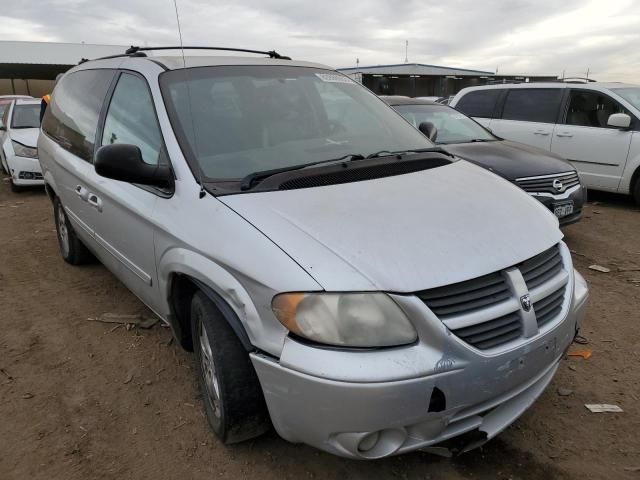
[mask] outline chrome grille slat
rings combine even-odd
[[[492,274],[467,281],[418,293],[418,297],[422,299],[436,315],[442,318],[467,312],[498,303],[509,297],[509,290],[500,272]]]
[[[533,301],[533,310],[539,328],[557,319],[562,312],[570,276],[564,266],[563,255],[558,244],[547,250],[509,269],[455,284],[423,291],[416,294],[449,329],[455,335],[463,341],[479,350],[487,350],[504,345],[522,337],[524,331],[523,326],[527,318],[520,304],[520,299],[513,289],[512,279],[514,272],[521,274]]]
[[[547,281],[558,273],[562,268],[562,259],[557,245],[550,249],[520,264],[519,268],[527,285],[530,290]]]
[[[514,321],[520,321],[516,311],[511,313],[490,321],[474,325],[469,327],[465,327],[458,329],[452,329],[458,336],[465,337],[483,333],[506,325]]]
[[[536,314],[537,323],[539,328],[555,318],[560,313],[562,305],[564,301],[564,286],[546,297],[534,303],[533,307]]]

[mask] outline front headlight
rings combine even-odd
[[[21,157],[32,158],[37,158],[37,148],[28,147],[18,142],[12,140],[12,146],[16,155]]]
[[[388,295],[381,293],[286,293],[275,296],[272,302],[272,309],[275,315],[284,326],[297,335],[319,343],[337,346],[352,347],[382,347],[402,345],[414,342],[418,338],[415,329],[399,306]]]

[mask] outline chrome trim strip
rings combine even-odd
[[[556,178],[561,176],[574,175],[579,176],[578,172],[574,170],[574,171],[567,172],[561,173],[544,175],[538,176],[526,177],[516,178],[515,181],[528,180],[533,180],[551,178]]]
[[[581,188],[582,188],[582,184],[578,184],[572,187],[571,187],[561,194],[553,194],[546,192],[525,192],[534,197],[545,197],[552,198],[558,200],[568,199],[570,195]]]

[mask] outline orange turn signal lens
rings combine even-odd
[[[306,296],[302,293],[286,293],[275,296],[272,301],[272,310],[277,318],[287,329],[296,334],[300,335],[300,330],[296,321],[296,314],[298,306]]]

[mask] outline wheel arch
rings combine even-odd
[[[174,333],[183,348],[188,351],[193,351],[193,341],[190,323],[190,312],[193,295],[198,291],[202,292],[213,303],[220,314],[229,325],[247,352],[256,350],[252,343],[242,322],[231,306],[212,288],[200,280],[189,275],[175,272],[171,275],[169,295],[169,301],[172,314]]]

